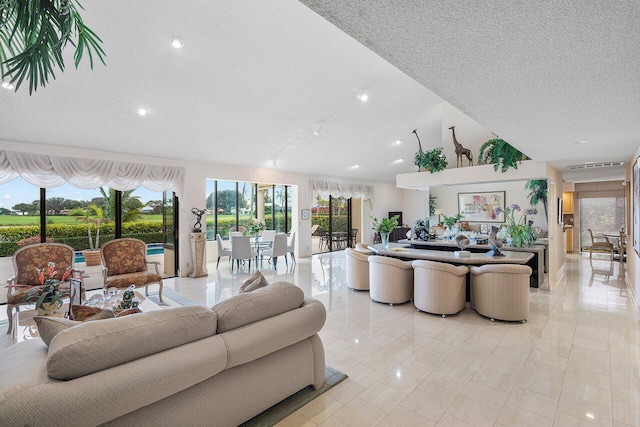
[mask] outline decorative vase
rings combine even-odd
[[[51,303],[47,302],[43,302],[39,308],[37,308],[37,311],[38,315],[42,316],[51,315],[55,313],[62,305],[62,303],[58,301]]]
[[[385,249],[389,247],[389,237],[390,233],[388,232],[382,232],[382,231],[380,232],[381,240],[382,244]]]
[[[85,250],[83,251],[82,252],[84,259],[85,257],[85,262],[87,266],[97,266],[101,264],[101,260],[100,251],[98,250]]]

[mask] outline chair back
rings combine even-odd
[[[17,250],[13,256],[13,261],[15,273],[15,284],[35,286],[40,284],[38,268],[45,271],[45,278],[48,278],[47,268],[50,261],[55,263],[57,273],[52,277],[59,280],[68,268],[73,268],[75,255],[73,248],[67,245],[58,243],[40,243],[27,246]]]
[[[266,242],[273,241],[276,234],[276,231],[274,230],[263,230],[262,233],[262,241]]]
[[[315,234],[319,227],[319,226],[320,225],[316,224],[311,227],[311,234],[314,235],[314,232]]]
[[[102,264],[106,268],[107,276],[119,275],[133,273],[143,272],[147,271],[146,244],[142,240],[131,238],[122,238],[110,241],[104,244],[100,249]]]
[[[288,237],[287,242],[287,251],[289,252],[293,252],[295,247],[295,232],[292,232],[290,236]]]
[[[595,242],[592,230],[590,228],[587,230],[589,233],[592,245],[595,243]]]
[[[216,234],[216,240],[218,253],[222,253],[224,250],[225,249],[222,243],[222,239],[220,235],[218,234]]]
[[[252,256],[250,236],[231,236],[232,254],[232,259],[248,259],[252,258]]]
[[[275,257],[285,255],[287,252],[287,235],[284,233],[279,233],[275,235],[273,244],[272,249],[272,257]]]
[[[239,231],[230,231],[229,233],[230,239],[234,237],[243,236],[243,232]]]

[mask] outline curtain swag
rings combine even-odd
[[[182,180],[185,168],[179,167],[142,164],[117,161],[55,156],[1,150],[0,155],[0,184],[7,183],[19,176],[32,185],[43,188],[51,188],[60,186],[67,183],[79,188],[90,189],[105,186],[121,191],[132,190],[141,186],[153,191],[165,191],[177,188]]]
[[[347,183],[335,182],[316,180],[311,180],[310,182],[314,199],[317,195],[323,198],[327,198],[330,196],[334,198],[360,198],[371,201],[373,193],[373,187],[367,185]]]

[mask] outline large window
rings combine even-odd
[[[595,198],[579,198],[580,214],[580,243],[581,247],[590,246],[591,242],[590,236],[587,230],[591,229],[594,235],[611,234],[615,234],[625,227],[625,202],[624,197],[599,197]]]
[[[214,240],[217,233],[224,239],[228,239],[229,231],[240,231],[245,232],[250,228],[252,218],[256,218],[262,221],[267,229],[271,229],[281,232],[290,232],[292,223],[291,216],[292,208],[291,203],[293,199],[291,186],[230,181],[212,180],[207,180],[206,186],[207,232],[207,240]]]

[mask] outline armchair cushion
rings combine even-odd
[[[69,246],[55,243],[43,243],[45,244],[30,245],[16,251],[14,255],[14,264],[16,272],[14,282],[16,284],[33,286],[40,285],[38,269],[45,269],[50,261],[56,264],[56,274],[52,277],[60,280],[67,268],[73,267],[74,255],[73,249]]]
[[[137,287],[141,287],[151,283],[157,283],[162,281],[162,276],[149,272],[139,272],[137,273],[124,274],[113,277],[107,277],[106,282],[106,287],[127,288],[133,284]]]
[[[146,249],[146,245],[142,241],[135,239],[125,239],[110,241],[101,248],[101,252],[103,263],[107,271],[107,276],[119,275],[131,273],[143,272],[147,270]]]

